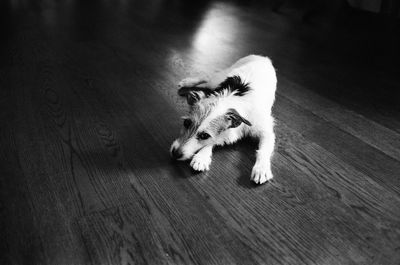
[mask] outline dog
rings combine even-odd
[[[210,75],[202,75],[183,79],[178,85],[180,95],[185,96],[189,107],[189,114],[183,117],[183,126],[179,137],[172,144],[170,150],[171,156],[177,160],[191,160],[190,165],[195,171],[203,171],[208,170],[212,160],[212,151],[214,146],[221,146],[234,143],[245,136],[251,136],[259,139],[259,147],[256,153],[256,161],[251,173],[250,179],[259,185],[273,178],[270,161],[273,154],[275,142],[274,121],[271,112],[274,102],[277,83],[276,73],[271,61],[267,56],[250,55],[240,59],[229,68]]]

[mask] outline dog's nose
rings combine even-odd
[[[173,148],[171,152],[172,156],[174,159],[178,159],[182,157],[183,155],[183,154],[179,149],[175,148]]]

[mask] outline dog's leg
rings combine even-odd
[[[203,85],[208,83],[210,78],[205,74],[200,74],[202,75],[191,77],[189,77],[182,80],[178,83],[178,88],[182,88],[199,87],[206,87]]]
[[[210,89],[214,89],[227,78],[227,74],[229,73],[229,69],[221,71],[217,71],[209,75],[205,74],[202,74],[198,76],[190,77],[186,78],[179,82],[178,87],[178,88],[193,87]]]
[[[258,184],[261,184],[273,178],[270,161],[274,150],[275,139],[275,135],[272,129],[272,132],[263,132],[260,138],[259,148],[256,154],[256,162],[252,170],[251,176],[251,180]]]
[[[206,146],[196,153],[193,157],[190,164],[193,169],[197,171],[204,171],[209,170],[209,167],[211,163],[212,152],[213,146]]]

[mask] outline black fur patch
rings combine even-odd
[[[197,87],[186,87],[180,88],[177,93],[181,96],[186,96],[190,95],[191,92],[203,92],[205,97],[214,96],[218,96],[225,93],[226,92],[229,94],[235,93],[235,96],[243,96],[251,89],[248,83],[243,82],[241,78],[239,76],[235,75],[227,78],[214,89],[203,88]]]
[[[210,90],[206,91],[206,95],[215,95],[222,94],[226,92],[230,93],[228,94],[235,93],[235,96],[244,96],[250,89],[249,84],[242,81],[242,80],[239,76],[235,75],[227,78],[214,90]]]

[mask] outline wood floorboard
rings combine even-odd
[[[282,81],[279,92],[304,108],[314,113],[323,119],[332,122],[337,127],[351,134],[384,153],[400,162],[400,134],[383,126],[349,110],[345,109],[339,105],[329,100],[323,98],[311,92],[292,85]]]
[[[387,189],[395,192],[399,195],[399,179],[396,172],[400,172],[400,163],[396,160],[379,151],[375,148],[369,145],[347,132],[342,130],[331,123],[323,119],[300,106],[285,97],[278,95],[274,110],[277,120],[286,121],[287,126],[300,133],[303,137],[312,142],[317,144],[348,164],[354,167],[359,171],[367,175],[372,179],[382,185]]]
[[[4,205],[6,201],[2,201],[1,212],[2,241],[0,250],[2,254],[0,260],[1,264],[25,264],[32,260],[44,260],[41,242],[38,232],[35,226],[34,218],[35,214],[27,190],[27,186],[21,177],[23,174],[21,167],[16,158],[18,155],[15,144],[15,140],[12,136],[12,126],[2,126],[1,145],[1,159],[7,166],[1,166],[1,187],[8,187],[2,189],[2,196],[7,197],[12,203],[11,207]]]
[[[222,264],[294,264],[368,264],[397,265],[400,260],[400,124],[397,88],[399,84],[398,20],[389,25],[383,17],[345,7],[334,20],[318,15],[312,23],[302,22],[303,11],[289,1],[277,13],[271,10],[272,4],[264,1],[140,1],[33,1],[6,1],[0,2],[0,224],[0,264]],[[247,138],[234,145],[216,149],[210,171],[195,174],[186,162],[173,162],[169,156],[169,146],[180,130],[182,116],[187,108],[185,101],[177,94],[177,84],[181,78],[202,72],[212,72],[250,53],[270,55],[278,71],[278,93],[273,113],[276,119],[277,142],[272,163],[274,180],[262,186],[253,185],[249,178],[255,158],[256,141]]]

